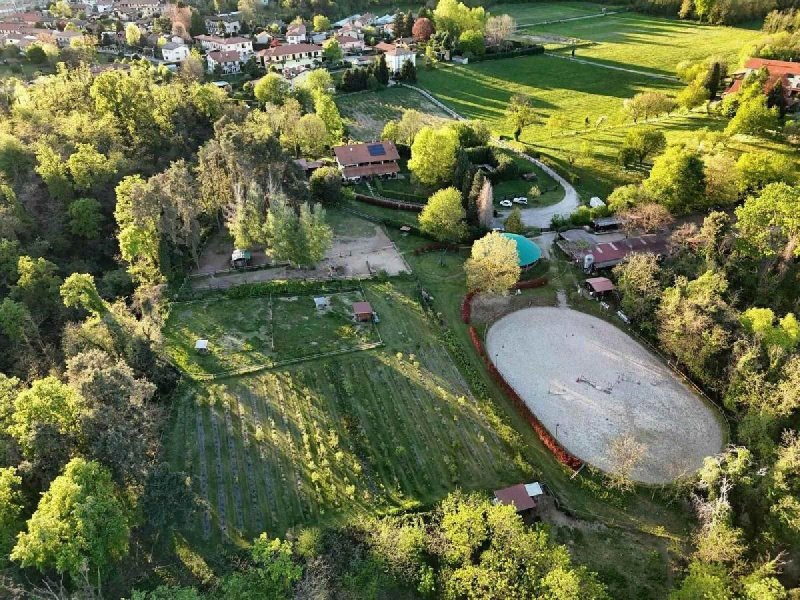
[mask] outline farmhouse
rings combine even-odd
[[[633,253],[650,253],[663,257],[667,252],[667,241],[665,237],[656,235],[645,235],[638,237],[633,237],[598,243],[588,247],[582,244],[570,242],[564,238],[557,242],[558,247],[570,256],[576,264],[582,265],[585,272],[589,273],[594,270],[610,268],[626,260]]]
[[[400,156],[393,142],[389,141],[385,142],[353,144],[334,147],[334,152],[337,164],[342,174],[343,179],[347,181],[357,181],[364,177],[380,176],[384,177],[396,175],[400,170],[398,163]]]
[[[723,95],[735,93],[741,89],[743,81],[749,74],[764,68],[768,71],[769,75],[764,85],[764,92],[768,93],[778,86],[782,88],[787,109],[792,110],[800,104],[800,63],[756,58],[750,58],[745,64],[744,68],[733,74],[733,82]]]
[[[399,73],[406,62],[410,62],[412,65],[416,65],[416,54],[412,51],[406,48],[396,45],[382,42],[376,45],[376,48],[384,53],[386,57],[387,66],[390,72],[395,73]]]
[[[252,40],[242,37],[221,38],[221,37],[205,35],[199,35],[194,38],[201,46],[205,50],[210,51],[237,52],[239,56],[240,60],[244,60],[253,53]]]
[[[308,66],[312,66],[321,60],[322,52],[322,47],[317,45],[309,44],[287,44],[261,50],[256,53],[257,60],[264,68],[268,68],[270,64],[277,64],[287,67]]]

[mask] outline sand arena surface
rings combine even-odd
[[[592,465],[608,471],[615,467],[609,452],[612,441],[622,435],[630,435],[646,447],[644,458],[631,474],[634,479],[646,483],[665,483],[697,470],[705,457],[719,452],[724,442],[724,428],[717,412],[687,387],[655,356],[621,330],[598,318],[566,308],[538,307],[521,310],[501,318],[488,330],[486,344],[487,352],[499,370],[545,426],[568,451]]]

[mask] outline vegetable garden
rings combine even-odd
[[[513,482],[523,475],[520,460],[505,439],[491,406],[471,395],[466,384],[417,300],[415,284],[395,279],[386,283],[369,283],[364,295],[381,317],[380,327],[386,346],[372,350],[310,360],[288,367],[218,381],[202,386],[188,382],[173,414],[169,453],[173,467],[187,471],[202,502],[198,518],[193,519],[187,535],[203,544],[223,541],[246,541],[264,530],[276,535],[295,525],[317,523],[363,512],[382,512],[433,502],[455,487],[482,488]]]

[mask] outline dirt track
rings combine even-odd
[[[699,398],[653,355],[622,331],[603,320],[566,308],[541,307],[525,309],[506,316],[491,327],[487,335],[487,351],[497,367],[551,433],[574,455],[603,470],[613,470],[614,464],[608,452],[611,442],[620,435],[629,434],[646,447],[644,459],[632,473],[634,479],[647,483],[666,483],[699,469],[704,457],[719,452],[724,442],[723,427],[714,409]]]

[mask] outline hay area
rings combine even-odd
[[[654,484],[667,483],[699,469],[704,457],[720,452],[725,436],[720,417],[712,407],[698,397],[652,354],[618,328],[598,318],[565,308],[528,308],[504,317],[489,329],[486,343],[487,351],[499,370],[553,435],[574,455],[603,470],[613,471],[616,465],[609,452],[612,441],[627,434],[645,446],[644,457],[631,473],[633,480]]]

